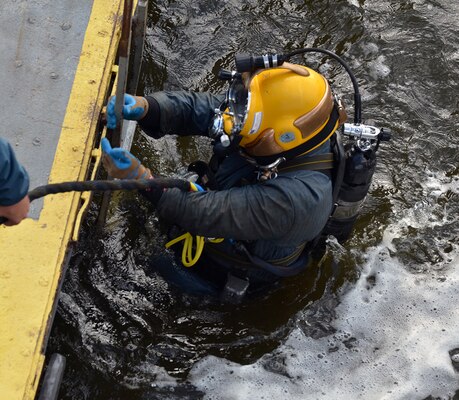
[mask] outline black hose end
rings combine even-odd
[[[233,75],[232,72],[233,71],[222,69],[218,72],[218,79],[222,80],[226,80],[227,81],[231,80]]]
[[[254,61],[253,57],[249,54],[236,54],[235,56],[235,60],[236,70],[241,73],[244,72],[250,72],[254,70]]]
[[[261,56],[252,56],[248,54],[236,54],[235,57],[236,70],[240,73],[245,72],[251,72],[257,69],[270,68],[281,66],[288,58],[288,57],[281,54],[272,54]]]

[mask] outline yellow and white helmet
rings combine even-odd
[[[225,132],[230,135],[239,134],[241,138],[239,144],[250,156],[262,158],[290,152],[296,148],[301,148],[301,154],[307,153],[325,142],[345,119],[343,115],[339,117],[330,87],[326,79],[319,73],[304,66],[289,63],[285,63],[280,67],[259,70],[250,76],[245,76],[241,79],[232,82],[228,95],[228,108],[223,117],[223,127]]]

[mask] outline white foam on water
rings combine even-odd
[[[358,0],[350,0],[348,1],[350,5],[360,8],[360,5]]]
[[[207,393],[206,399],[273,399],[278,398],[301,399],[319,398],[332,399],[422,399],[430,395],[446,399],[452,396],[459,387],[458,375],[453,368],[449,351],[459,347],[457,323],[459,319],[459,270],[457,257],[444,282],[434,276],[416,275],[409,273],[395,260],[390,258],[386,248],[382,246],[373,250],[364,272],[353,290],[346,294],[336,311],[338,316],[333,325],[338,330],[334,335],[316,340],[306,336],[298,329],[293,331],[285,343],[275,352],[284,356],[285,371],[282,375],[268,371],[263,366],[263,359],[251,365],[244,366],[213,357],[208,357],[196,365],[189,376],[193,384]],[[368,276],[377,276],[374,286],[368,284]]]
[[[412,210],[406,210],[405,217],[388,227],[380,245],[368,251],[361,276],[351,290],[344,294],[336,310],[336,318],[332,323],[336,333],[319,339],[308,338],[299,327],[293,330],[284,343],[276,350],[250,365],[242,365],[211,356],[204,358],[191,369],[189,378],[195,386],[206,393],[205,399],[276,399],[280,398],[297,399],[424,399],[430,395],[440,399],[450,399],[459,388],[459,374],[454,368],[450,351],[459,348],[459,330],[457,326],[459,319],[459,254],[456,248],[449,256],[451,261],[443,265],[440,276],[433,268],[426,273],[418,274],[409,271],[393,254],[392,240],[400,235],[408,222],[438,224],[438,220],[419,220],[415,205]],[[457,182],[443,183],[433,176],[423,185],[431,192],[457,191]],[[279,368],[271,367],[277,363]]]
[[[374,60],[368,63],[368,71],[370,75],[375,81],[379,79],[388,77],[391,73],[391,69],[387,64],[386,56],[380,55]]]

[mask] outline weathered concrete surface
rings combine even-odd
[[[78,65],[82,45],[93,3],[93,0],[63,0],[59,1],[47,0],[1,0],[0,5],[0,114],[1,125],[0,135],[10,141],[21,163],[26,167],[31,179],[31,188],[47,183],[54,157],[76,69]],[[43,203],[42,199],[32,203],[30,217],[38,218]]]

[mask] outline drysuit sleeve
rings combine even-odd
[[[304,232],[308,232],[312,238],[319,233],[326,221],[330,212],[331,196],[329,178],[322,174],[317,173],[309,178],[310,184],[296,178],[280,177],[267,183],[243,186],[220,191],[198,192],[185,193],[177,189],[170,189],[164,192],[157,207],[160,217],[166,221],[177,225],[193,234],[208,237],[220,237],[241,240],[279,240],[283,241],[304,236]]]
[[[149,110],[145,117],[138,123],[145,133],[154,138],[159,138],[169,134],[176,134],[181,136],[196,135],[207,136],[209,126],[214,115],[214,110],[219,107],[224,99],[224,95],[214,95],[209,93],[180,91],[166,91],[156,93],[151,96],[146,96],[149,106]]]
[[[3,139],[0,138],[0,206],[7,206],[14,205],[26,196],[29,186],[29,178],[27,173],[23,167],[18,162],[15,156],[11,145]]]

